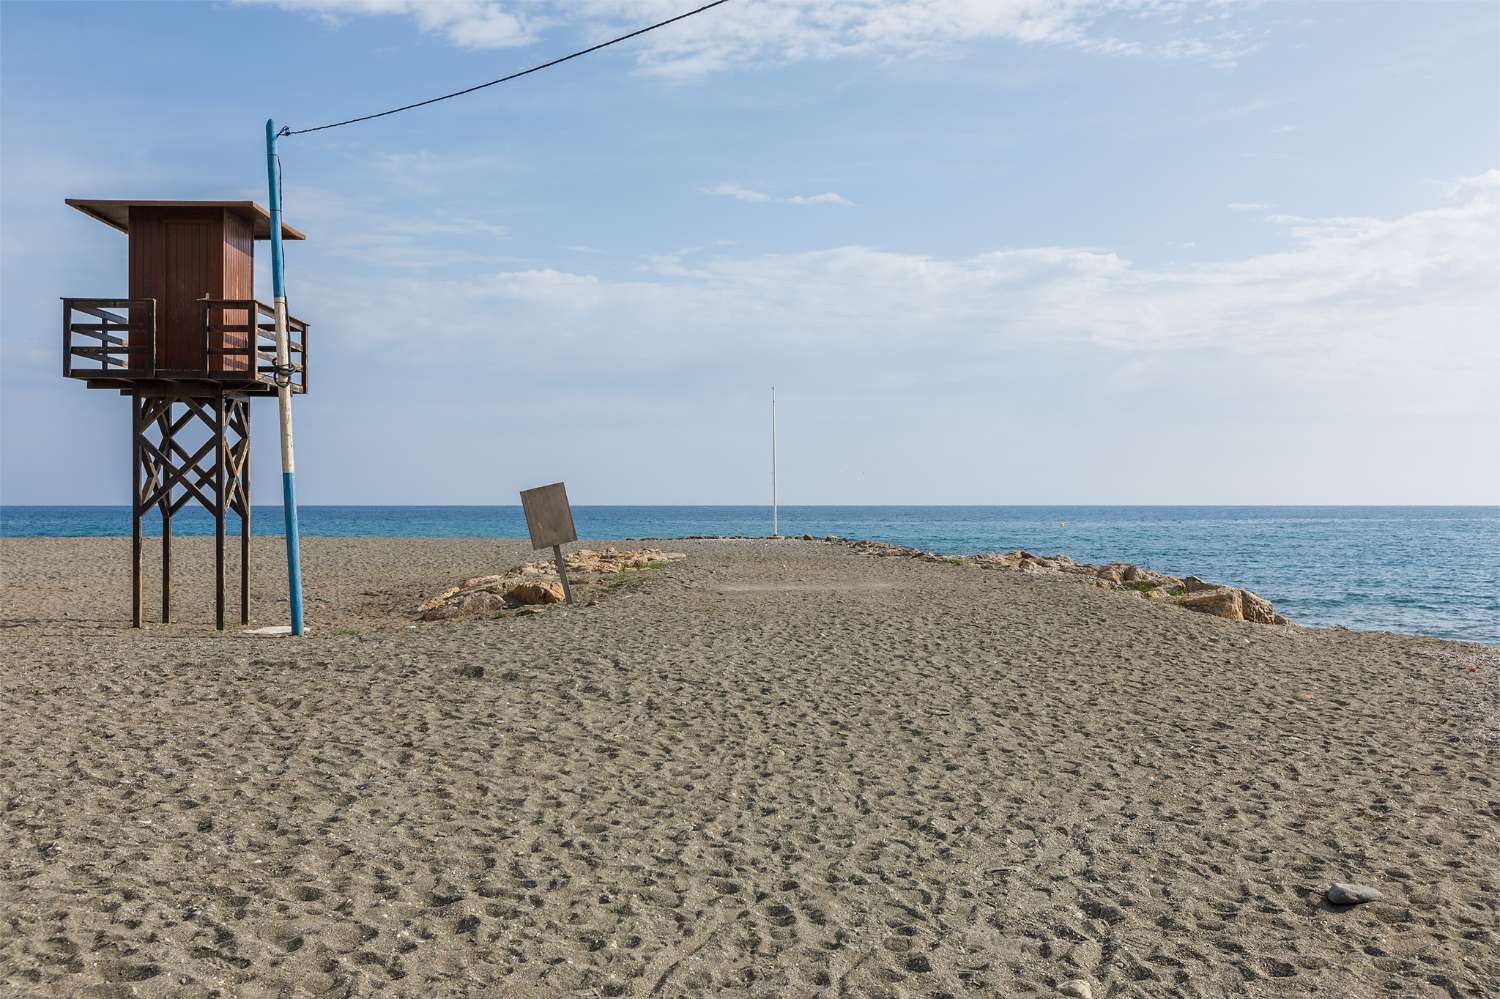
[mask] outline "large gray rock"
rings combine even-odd
[[[1351,883],[1333,883],[1326,892],[1326,897],[1330,904],[1348,906],[1372,902],[1381,898],[1381,893],[1378,889],[1368,886]]]

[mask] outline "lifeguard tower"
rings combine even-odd
[[[87,388],[116,390],[132,400],[132,626],[142,622],[142,520],[155,508],[162,517],[162,621],[171,621],[172,516],[193,499],[214,515],[216,527],[216,625],[224,630],[226,513],[233,512],[240,520],[240,618],[248,624],[251,562],[250,399],[276,395],[283,381],[298,395],[307,391],[307,324],[288,316],[289,364],[277,365],[274,308],[254,298],[254,245],[270,237],[271,215],[250,201],[139,201],[67,199],[67,204],[128,236],[128,298],[63,298],[63,376],[83,380]],[[305,240],[304,234],[283,223],[282,240]]]

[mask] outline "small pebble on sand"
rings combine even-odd
[[[1382,896],[1377,888],[1351,883],[1333,883],[1326,892],[1326,898],[1331,904],[1345,906],[1349,906],[1376,901]]]
[[[1078,999],[1093,999],[1093,992],[1091,984],[1086,979],[1077,979],[1064,982],[1057,990],[1062,995],[1074,997]]]

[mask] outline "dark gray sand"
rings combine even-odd
[[[1084,978],[1097,996],[1473,996],[1500,995],[1500,747],[1491,728],[1500,680],[1492,650],[1420,638],[1233,623],[1058,579],[896,559],[868,559],[820,542],[668,542],[690,557],[597,595],[599,604],[516,618],[412,625],[412,608],[449,584],[532,558],[522,543],[310,539],[306,544],[310,635],[305,641],[212,633],[208,540],[179,540],[178,624],[129,631],[127,541],[0,541],[0,993],[89,996],[1026,996]],[[280,542],[258,542],[257,624],[284,620]],[[1321,899],[1335,880],[1379,888],[1381,900],[1339,911]]]

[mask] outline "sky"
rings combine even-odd
[[[289,310],[310,323],[312,393],[295,402],[299,499],[308,504],[515,504],[519,488],[565,479],[574,503],[762,503],[770,500],[769,390],[777,386],[781,500],[788,504],[1497,504],[1500,492],[1500,8],[1495,3],[1042,3],[1029,0],[733,0],[691,19],[553,69],[424,109],[281,140],[286,219],[310,237],[286,248]],[[483,82],[693,7],[693,0],[267,0],[215,3],[6,3],[0,8],[0,501],[10,504],[126,504],[129,496],[129,403],[60,376],[59,298],[126,295],[126,237],[63,205],[64,197],[265,200],[264,120],[311,128]],[[275,403],[254,403],[256,500],[279,502]],[[257,244],[258,297],[271,299],[268,244]]]

